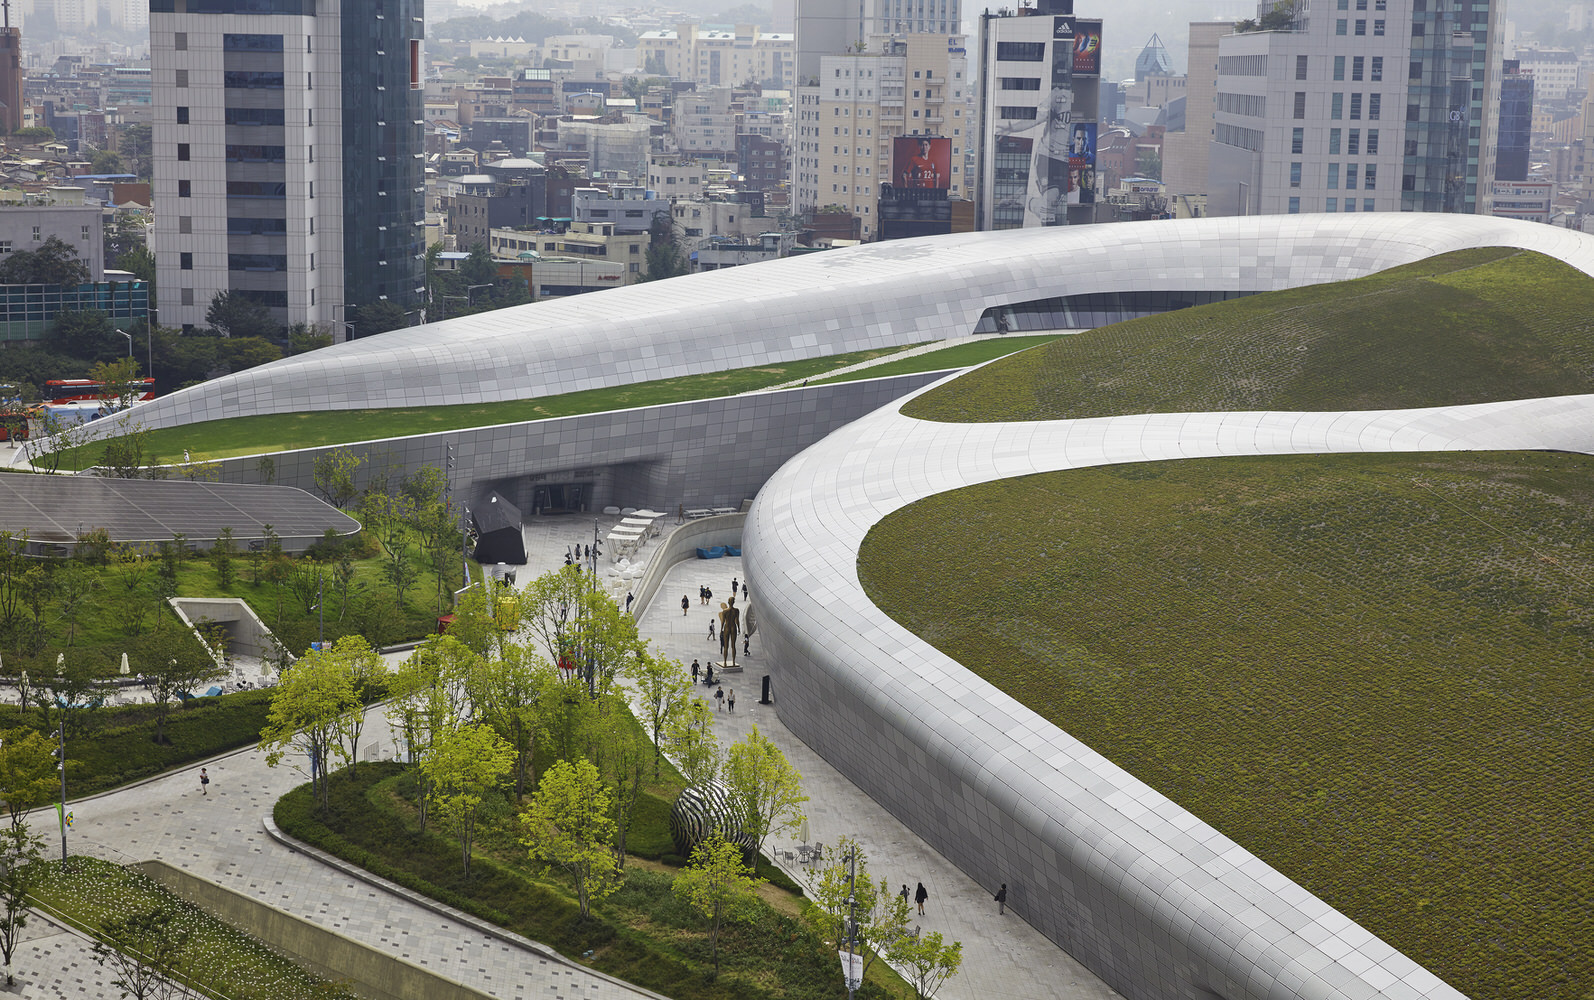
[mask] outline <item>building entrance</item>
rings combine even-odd
[[[592,490],[592,483],[571,483],[567,484],[548,484],[535,487],[533,502],[534,510],[543,515],[552,514],[578,513],[584,509],[589,500]]]

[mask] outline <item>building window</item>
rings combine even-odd
[[[1386,32],[1386,21],[1383,19],[1374,19],[1374,36],[1384,36]]]
[[[1329,136],[1328,151],[1330,155],[1339,155],[1341,151],[1341,143],[1342,129],[1335,128],[1329,130]]]
[[[188,40],[186,32],[176,32],[174,35],[174,50],[179,51],[186,51],[188,47]]]
[[[1304,144],[1304,129],[1300,127],[1295,127],[1292,131],[1291,151],[1292,155],[1302,155]]]
[[[1344,204],[1344,212],[1349,213],[1354,213],[1356,209],[1356,203],[1354,198],[1346,197]]]
[[[41,230],[40,226],[35,225],[31,227],[31,237],[33,242],[40,242],[42,238]]]
[[[1348,133],[1347,149],[1346,150],[1348,155],[1359,155],[1360,151],[1360,129],[1350,129]]]
[[[1303,120],[1306,116],[1306,92],[1294,92],[1293,117],[1296,120]]]
[[[1308,69],[1308,56],[1304,55],[1297,55],[1296,60],[1296,81],[1303,81],[1307,79]]]
[[[1330,119],[1334,120],[1339,120],[1343,118],[1343,93],[1336,92],[1331,95]]]
[[[1040,81],[1039,77],[1031,78],[1024,78],[1002,77],[1000,81],[1000,89],[1005,90],[1038,91],[1040,87]]]
[[[1289,171],[1290,181],[1290,187],[1298,189],[1301,185],[1302,166],[1300,162],[1291,162]]]
[[[1300,197],[1296,196],[1291,196],[1288,201],[1288,214],[1299,214],[1301,201]]]
[[[1345,190],[1354,190],[1357,188],[1358,170],[1358,165],[1353,163],[1347,163],[1345,169]]]
[[[1342,18],[1336,19],[1335,28],[1335,32],[1336,36],[1343,36],[1347,35],[1347,20]]]
[[[1333,213],[1337,212],[1338,206],[1338,197],[1328,197],[1325,202],[1325,212],[1329,213]]]
[[[181,270],[193,270],[193,254],[190,252],[180,252],[179,257],[179,266]]]
[[[1363,203],[1363,212],[1375,212],[1375,200],[1371,198],[1366,198]]]
[[[997,44],[996,59],[1000,61],[1021,62],[1044,62],[1045,56],[1046,42],[999,42]]]
[[[1356,19],[1355,24],[1355,29],[1354,34],[1357,36],[1366,36],[1366,19]]]
[[[184,125],[189,124],[189,107],[185,106],[178,106],[176,109],[176,123]]]
[[[1345,78],[1345,69],[1346,57],[1342,55],[1334,56],[1333,73],[1333,81],[1343,81]]]
[[[1339,187],[1339,181],[1340,167],[1338,163],[1328,163],[1326,188],[1330,190],[1337,190]]]
[[[184,198],[191,197],[191,181],[186,179],[178,180],[178,196]]]
[[[1007,120],[1035,120],[1037,116],[1037,109],[1033,107],[1017,106],[998,106],[998,117]]]
[[[1361,56],[1355,56],[1352,61],[1352,81],[1359,81],[1363,80],[1365,62],[1365,58]]]
[[[177,146],[177,159],[180,161],[190,161],[190,144],[180,142]]]
[[[13,243],[9,240],[0,240],[0,255],[12,253],[13,251]]]
[[[1362,93],[1351,93],[1349,118],[1352,120],[1360,120],[1362,108]]]
[[[189,71],[185,69],[179,69],[175,71],[175,86],[179,88],[187,88],[189,85]]]
[[[1375,56],[1371,58],[1370,76],[1370,80],[1374,82],[1380,82],[1383,77],[1383,56]]]
[[[1422,76],[1423,65],[1421,61],[1410,61],[1408,69],[1408,79],[1416,80],[1420,80]]]
[[[192,216],[179,216],[178,222],[179,234],[192,234]]]
[[[1374,156],[1378,154],[1379,138],[1379,131],[1376,129],[1369,129],[1367,133],[1366,149],[1367,155]]]
[[[180,291],[180,305],[193,306],[194,302],[193,288],[182,288]]]
[[[1374,93],[1368,96],[1368,114],[1367,116],[1369,120],[1379,120],[1381,112],[1381,94]]]
[[[1370,190],[1376,188],[1376,164],[1370,163],[1365,165],[1363,175],[1363,188]]]

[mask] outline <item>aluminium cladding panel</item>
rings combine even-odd
[[[744,528],[745,572],[761,594],[778,712],[792,731],[984,886],[1007,882],[1014,909],[1113,986],[1133,997],[1274,1000],[1341,996],[1458,998],[1453,989],[1192,815],[920,640],[875,608],[857,580],[856,554],[869,528],[895,509],[950,488],[1041,471],[1105,463],[1216,455],[1523,448],[1594,452],[1594,395],[1417,410],[1352,413],[1244,413],[1160,414],[1026,424],[956,425],[910,420],[892,405],[836,432],[783,467],[759,494]]]
[[[1358,276],[1455,249],[1494,244],[1519,245],[1559,257],[1570,252],[1567,231],[1488,217],[1383,214],[1282,216],[1161,221],[1090,227],[1057,227],[891,241],[686,276],[469,316],[340,344],[220,378],[142,405],[137,418],[149,428],[253,414],[519,399],[967,335],[988,307],[1062,295],[1199,288],[1262,291]],[[104,435],[123,420],[113,416],[92,431]]]
[[[443,467],[452,444],[455,490],[472,502],[490,489],[509,488],[536,475],[550,482],[572,481],[579,470],[599,473],[589,477],[612,492],[593,495],[588,506],[601,507],[611,503],[669,509],[681,504],[735,505],[752,496],[783,463],[830,432],[947,374],[930,372],[758,393],[284,452],[272,455],[274,483],[314,490],[314,463],[319,456],[344,449],[364,459],[357,480],[362,488],[379,473],[394,481],[427,464]],[[222,477],[227,482],[259,483],[261,455],[222,460]]]

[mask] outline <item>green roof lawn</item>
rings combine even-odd
[[[519,422],[727,396],[766,388],[797,380],[815,378],[844,367],[895,354],[907,347],[845,353],[810,359],[519,400],[448,406],[300,412],[221,419],[148,432],[147,453],[169,463],[187,447],[193,460],[202,461]],[[88,445],[79,466],[93,465],[99,459],[103,444]]]
[[[1594,458],[1515,452],[1227,458],[1115,466],[1012,479],[933,496],[888,517],[872,530],[860,551],[860,576],[871,599],[903,625],[1231,837],[1476,1000],[1587,1000],[1594,992],[1594,675],[1588,650],[1594,627]]]
[[[1108,416],[1127,413],[1232,410],[1338,410],[1418,407],[1584,393],[1594,390],[1594,279],[1559,261],[1528,251],[1490,248],[1447,254],[1352,281],[1275,292],[1138,319],[1059,339],[1046,347],[1001,360],[906,403],[903,413],[920,419],[976,422]]]

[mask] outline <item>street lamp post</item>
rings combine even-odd
[[[67,792],[65,766],[66,757],[65,752],[65,719],[63,714],[60,726],[53,735],[58,736],[59,744],[56,753],[58,771],[60,775],[60,812],[58,817],[60,826],[62,862],[64,866],[67,859],[66,816]]]
[[[118,330],[117,332],[127,340],[128,346],[128,357],[130,360],[133,356],[133,338],[131,334],[125,331]]]

